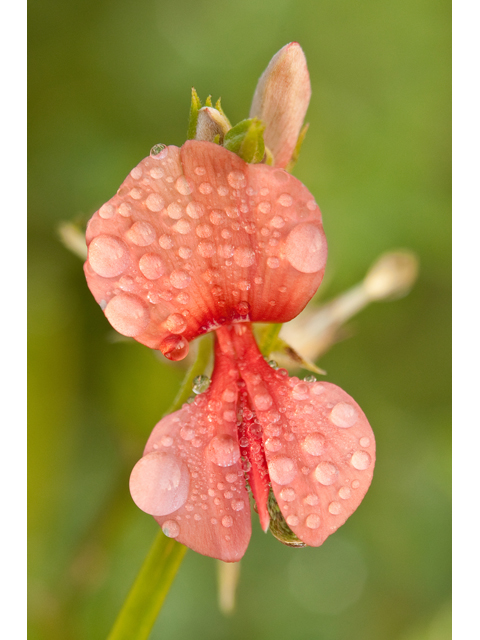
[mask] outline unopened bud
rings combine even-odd
[[[227,118],[218,110],[212,107],[203,107],[198,111],[198,115],[195,139],[199,141],[208,141],[213,142],[215,138],[218,134],[222,142],[223,138],[231,126]]]
[[[417,277],[419,265],[418,259],[414,253],[406,250],[399,250],[384,254],[377,260],[368,272],[363,282],[363,288],[371,300],[392,299],[401,297],[407,294],[413,285]]]

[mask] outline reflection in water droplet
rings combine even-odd
[[[193,383],[192,389],[195,394],[200,394],[206,391],[210,384],[210,380],[208,376],[204,375],[199,375],[194,378]]]
[[[153,146],[150,151],[150,156],[153,157],[158,160],[158,159],[162,159],[167,156],[168,152],[168,148],[164,144],[160,143]]]
[[[330,419],[333,424],[340,428],[348,428],[352,426],[357,422],[358,416],[356,408],[352,405],[348,403],[337,403],[333,408],[330,414]]]
[[[353,467],[358,470],[364,470],[368,468],[371,464],[371,456],[367,452],[363,451],[356,451],[352,456],[350,461]]]
[[[189,349],[188,341],[179,335],[169,335],[161,342],[159,348],[165,357],[173,361],[179,361],[187,356]]]
[[[206,449],[206,455],[209,460],[215,464],[222,467],[228,467],[236,463],[240,458],[240,450],[238,444],[231,436],[223,434],[223,435],[213,437]]]
[[[190,482],[190,477],[186,465],[179,459],[168,453],[154,451],[143,457],[135,466],[130,477],[130,491],[133,499],[139,508],[151,515],[160,516],[172,513],[184,505],[187,499]]]

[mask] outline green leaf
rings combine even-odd
[[[187,135],[187,139],[194,139],[196,134],[197,123],[198,115],[198,111],[201,109],[202,105],[195,88],[192,87],[191,96],[191,104],[190,109],[188,130]]]
[[[300,153],[301,148],[307,133],[309,127],[309,123],[306,123],[300,132],[296,145],[291,158],[287,166],[286,167],[286,171],[291,172],[293,168],[298,160]]]
[[[248,163],[258,163],[263,160],[265,153],[265,145],[263,135],[265,127],[262,121],[257,118],[242,120],[225,134],[223,146],[229,150],[236,154]]]

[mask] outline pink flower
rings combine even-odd
[[[130,491],[138,507],[155,517],[165,534],[201,553],[226,561],[238,561],[246,550],[251,532],[248,485],[255,501],[262,528],[283,529],[292,544],[318,546],[356,510],[371,483],[375,458],[374,435],[363,413],[354,400],[334,384],[290,378],[285,370],[273,370],[264,360],[253,337],[250,322],[283,323],[295,317],[311,299],[323,278],[327,249],[320,210],[306,187],[283,169],[291,160],[311,93],[305,60],[298,43],[285,46],[273,59],[258,85],[251,113],[266,119],[265,140],[273,165],[245,163],[239,156],[213,142],[192,140],[180,147],[157,147],[132,170],[114,197],[95,213],[87,228],[88,259],[84,266],[88,285],[114,329],[178,361],[187,355],[190,340],[215,329],[215,367],[209,389],[156,425],[130,478]],[[215,133],[230,126],[224,117],[213,119]]]

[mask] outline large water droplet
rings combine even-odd
[[[338,470],[333,464],[329,462],[323,461],[318,464],[315,470],[315,477],[322,485],[327,486],[333,484],[336,480],[338,476]]]
[[[337,403],[333,408],[330,414],[330,419],[337,427],[342,428],[348,428],[352,426],[356,423],[358,416],[356,408],[352,405],[348,403]]]
[[[364,470],[368,468],[371,464],[371,456],[365,451],[356,451],[352,456],[350,461],[353,467],[358,470]]]
[[[139,508],[151,515],[158,516],[167,515],[175,511],[185,504],[188,496],[190,477],[187,467],[181,460],[170,454],[163,452],[151,452],[142,458],[135,466],[130,477],[130,491],[133,499]]]
[[[271,480],[281,485],[286,485],[292,482],[292,480],[297,476],[297,468],[295,463],[291,458],[284,456],[278,456],[268,461],[268,467]]]
[[[148,209],[153,212],[157,212],[161,211],[164,207],[164,202],[162,198],[156,193],[152,193],[146,199],[145,203]]]
[[[324,237],[317,226],[307,223],[299,224],[292,229],[287,237],[285,245],[285,256],[292,266],[302,273],[316,273],[325,267],[327,254],[327,245]]]
[[[136,296],[122,293],[112,298],[105,309],[105,315],[115,330],[123,335],[131,337],[139,335],[148,325],[150,318],[149,312],[146,306],[141,299]]]
[[[158,255],[149,253],[150,254],[143,254],[139,261],[139,268],[142,273],[147,279],[152,280],[158,279],[160,277],[164,274],[165,268],[162,260]]]
[[[222,467],[228,467],[236,463],[240,458],[240,450],[236,441],[230,435],[223,434],[223,435],[213,437],[206,449],[206,454],[209,460],[215,464]]]
[[[193,383],[192,389],[195,394],[200,394],[206,391],[210,384],[210,380],[208,376],[204,375],[199,375],[194,378]]]
[[[192,201],[186,206],[186,211],[190,218],[197,219],[203,216],[205,212],[205,208],[204,205],[198,202]]]
[[[166,520],[162,526],[162,530],[165,535],[170,538],[175,538],[179,536],[180,530],[179,524],[173,520]]]
[[[114,236],[104,235],[100,235],[91,240],[88,250],[88,261],[92,269],[99,275],[103,277],[114,277],[119,275],[125,271],[129,265],[130,261],[128,249],[124,242]]]

